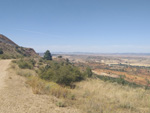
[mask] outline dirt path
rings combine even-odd
[[[25,83],[26,79],[23,77],[17,75],[12,71],[8,71],[7,69],[9,66],[10,60],[0,60],[0,113],[80,113],[77,109],[69,107],[65,107],[63,108],[56,106],[57,99],[55,97],[51,96],[43,95],[39,95],[33,94],[32,89]]]
[[[4,85],[4,81],[7,75],[7,69],[9,66],[9,62],[10,64],[11,60],[0,60],[0,89],[2,89],[3,88],[5,84]]]

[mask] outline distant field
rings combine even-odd
[[[62,54],[63,58],[68,58],[70,61],[76,65],[81,67],[90,66],[95,74],[112,77],[115,78],[119,77],[121,75],[125,76],[125,79],[130,82],[134,82],[138,84],[145,85],[147,85],[150,80],[150,76],[149,78],[150,72],[150,55],[148,54],[79,54],[70,54],[72,55],[66,54]],[[56,54],[55,56],[57,56]]]

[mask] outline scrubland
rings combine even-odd
[[[26,85],[27,84],[29,84],[32,88],[33,93],[37,95],[49,95],[54,97],[52,98],[57,98],[58,100],[59,101],[53,103],[60,107],[69,107],[77,109],[83,113],[149,113],[150,111],[150,90],[140,87],[136,87],[136,88],[128,86],[128,85],[125,86],[121,84],[108,82],[105,82],[95,77],[90,78],[86,78],[83,80],[74,82],[73,87],[71,86],[65,86],[51,81],[47,81],[38,77],[37,73],[32,69],[20,69],[16,64],[12,64],[12,66],[18,75],[19,75],[27,77]]]
[[[123,86],[116,83],[105,82],[101,80],[97,79],[88,79],[86,80],[76,84],[77,85],[75,89],[73,91],[76,96],[77,99],[75,103],[76,106],[81,109],[86,113],[149,113],[150,111],[150,90],[146,90],[143,88],[132,88],[129,86]]]

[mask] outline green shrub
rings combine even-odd
[[[34,67],[36,63],[37,62],[33,59],[30,59],[29,61]]]
[[[17,63],[19,67],[19,68],[24,69],[33,69],[34,66],[36,62],[32,59],[23,59],[25,60],[22,59],[18,61],[17,62]]]
[[[30,63],[22,61],[23,62],[19,62],[18,65],[20,68],[25,69],[32,69],[33,67]]]
[[[0,47],[0,54],[3,54],[3,51]]]
[[[66,107],[66,106],[65,102],[60,101],[55,104],[59,107]]]
[[[66,85],[70,85],[74,82],[83,80],[85,78],[85,74],[81,72],[80,71],[78,68],[70,64],[66,63],[61,63],[51,62],[51,63],[42,68],[40,68],[39,75],[41,79],[42,77],[42,79],[55,82],[59,84]]]
[[[86,72],[88,77],[92,77],[93,74],[91,68],[89,67],[87,67]]]
[[[0,56],[1,59],[11,59],[16,58],[12,55],[2,54]]]
[[[16,46],[16,51],[22,56],[26,57],[27,55],[24,48],[19,46]]]
[[[141,85],[139,85],[133,82],[129,82],[126,80],[125,79],[123,75],[119,75],[121,76],[118,78],[114,78],[106,76],[95,75],[96,77],[104,81],[106,81],[114,83],[115,82],[122,85],[127,85],[135,88],[138,87],[144,87]]]
[[[58,55],[58,58],[62,58],[61,54],[59,57]]]

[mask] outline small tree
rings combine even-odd
[[[59,57],[58,55],[58,58],[62,58],[61,54]]]
[[[86,70],[88,77],[92,77],[92,73],[93,75],[91,68],[89,67],[87,67]]]
[[[48,60],[52,60],[52,56],[49,50],[47,50],[44,54],[44,59]]]
[[[0,47],[0,54],[3,54],[3,51]]]

